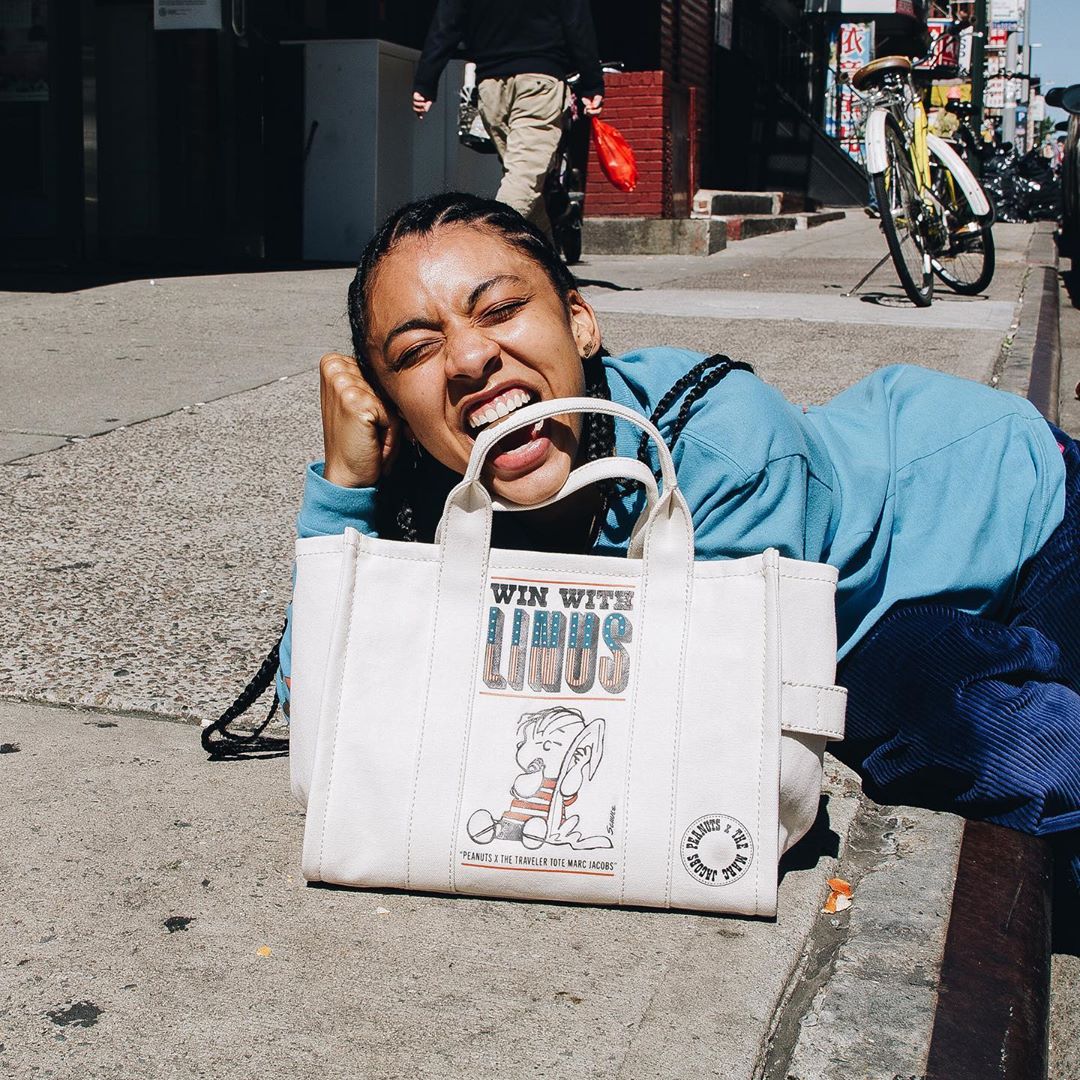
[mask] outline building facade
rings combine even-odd
[[[0,0],[0,151],[8,164],[0,173],[0,261],[11,264],[276,261],[301,258],[305,162],[319,133],[305,116],[303,51],[296,43],[377,38],[407,49],[420,49],[436,0],[174,0]],[[586,212],[685,217],[695,188],[783,189],[835,202],[861,201],[865,181],[825,130],[829,32],[855,6],[880,7],[882,0],[592,0],[601,57],[623,61],[629,74],[609,81],[610,118],[622,117],[641,153],[641,190],[625,197],[593,179]],[[926,20],[914,0],[892,0],[894,12],[873,14],[883,36]],[[370,109],[371,102],[357,99],[356,110]]]

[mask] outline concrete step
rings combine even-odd
[[[732,242],[775,233],[795,230],[797,226],[795,215],[782,215],[763,214],[759,215],[730,215],[714,216],[708,220],[725,222],[727,239]]]
[[[844,219],[847,215],[845,210],[839,209],[832,209],[800,214],[796,214],[796,230],[802,230],[812,228],[834,221]]]
[[[586,217],[583,224],[582,244],[584,253],[598,255],[651,254],[710,255],[725,248],[728,236],[726,224],[723,220],[711,217],[700,218],[668,219],[628,217]]]
[[[685,219],[663,219],[628,217],[586,217],[583,227],[583,253],[596,255],[647,254],[709,255],[724,249],[728,243],[774,233],[807,229],[846,217],[845,210],[835,210],[774,214],[715,215]]]
[[[774,191],[751,192],[708,189],[700,189],[695,195],[692,202],[692,217],[764,215],[810,211],[817,209],[817,204],[806,196],[796,192]]]

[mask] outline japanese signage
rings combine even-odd
[[[154,25],[156,30],[222,29],[222,0],[155,0],[154,15]]]
[[[833,30],[830,42],[830,61],[827,79],[826,96],[828,111],[825,120],[826,132],[838,140],[843,148],[854,158],[861,159],[861,117],[858,100],[849,84],[836,81],[838,73],[848,76],[870,61],[873,55],[873,23],[842,23]]]

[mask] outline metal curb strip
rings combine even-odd
[[[939,994],[924,1080],[1045,1080],[1048,1068],[1051,955],[1051,904],[1052,862],[1048,841],[985,822],[968,821],[965,827],[940,975]],[[1061,354],[1057,257],[1050,228],[1037,226],[1028,250],[1029,276],[1008,367],[1028,368],[1027,396],[1051,422],[1057,422]]]

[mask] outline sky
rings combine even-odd
[[[1030,19],[1031,43],[1041,45],[1031,51],[1032,72],[1042,76],[1042,93],[1055,86],[1065,86],[1080,82],[1080,0],[1028,0],[1031,12]],[[1049,110],[1049,114],[1056,120],[1066,119],[1067,114],[1060,110]]]

